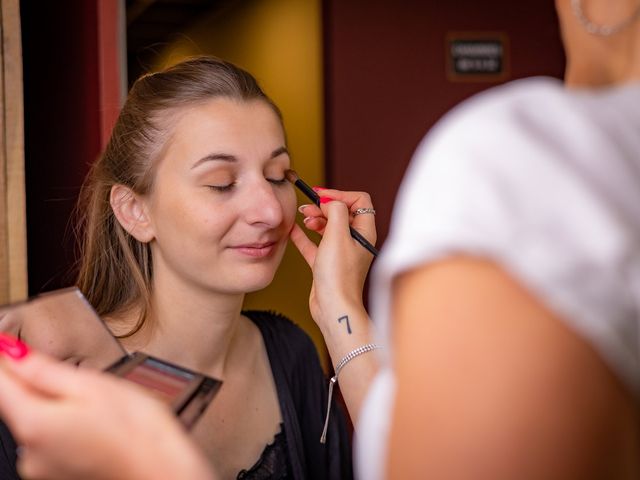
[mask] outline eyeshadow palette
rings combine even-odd
[[[35,296],[25,301],[0,306],[0,331],[20,339],[30,347],[65,362],[81,367],[108,371],[138,384],[169,405],[184,425],[190,429],[214,397],[220,386],[221,381],[140,352],[128,354],[112,334],[93,308],[77,288],[73,287],[53,291]]]
[[[159,399],[167,403],[186,427],[190,428],[204,411],[219,389],[221,382],[212,378],[140,352],[136,352],[124,357],[106,370],[144,387]]]

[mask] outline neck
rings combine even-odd
[[[199,290],[192,286],[170,284],[158,274],[154,279],[151,309],[142,328],[132,336],[123,340],[123,344],[128,351],[140,350],[197,371],[205,372],[218,378],[224,378],[231,350],[246,331],[246,321],[241,315],[241,311],[244,295],[227,295]]]
[[[571,88],[595,88],[611,86],[617,86],[631,83],[640,82],[640,62],[636,55],[640,53],[640,49],[632,48],[628,48],[619,50],[603,48],[597,58],[608,58],[606,63],[579,61],[570,57],[567,58],[567,67],[565,75],[565,84]]]
[[[563,1],[558,8],[567,60],[567,66],[565,74],[565,82],[568,87],[585,88],[594,88],[621,85],[640,81],[640,19],[636,19],[619,31],[609,36],[602,36],[589,33],[569,7],[569,1]],[[593,22],[598,25],[615,25],[633,16],[638,7],[637,1],[621,2],[606,2],[589,2],[589,7],[585,14]]]

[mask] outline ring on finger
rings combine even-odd
[[[352,213],[354,217],[358,215],[365,214],[371,214],[375,216],[376,212],[374,208],[359,208],[353,212]]]

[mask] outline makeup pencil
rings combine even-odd
[[[285,177],[313,202],[318,206],[320,206],[320,197],[311,187],[302,180],[294,170],[289,169],[285,171]],[[369,241],[356,230],[350,226],[349,228],[351,236],[366,249],[376,257],[379,252]]]

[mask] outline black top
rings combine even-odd
[[[281,315],[259,311],[242,312],[257,325],[263,337],[276,386],[283,422],[284,442],[274,441],[278,448],[286,448],[288,477],[297,480],[330,480],[353,479],[351,451],[343,413],[337,404],[332,405],[326,444],[321,444],[319,440],[322,432],[327,398],[327,381],[321,368],[315,346],[303,330]],[[20,480],[15,470],[16,454],[16,445],[5,426],[0,422],[0,480]],[[275,475],[262,478],[279,478]]]
[[[257,325],[262,334],[271,366],[277,390],[291,466],[294,479],[329,479],[333,480],[352,479],[351,451],[342,410],[336,403],[332,405],[326,444],[320,444],[326,408],[328,383],[321,368],[315,346],[303,330],[281,315],[268,312],[248,311],[243,313]]]
[[[16,445],[5,424],[0,421],[0,479],[5,480],[13,480],[21,478],[17,474],[15,466],[17,458],[16,455]]]
[[[288,458],[286,440],[285,434],[283,430],[283,425],[281,422],[280,426],[281,430],[275,436],[273,442],[266,446],[259,459],[249,470],[244,469],[237,475],[237,480],[288,480],[292,478],[291,466]]]

